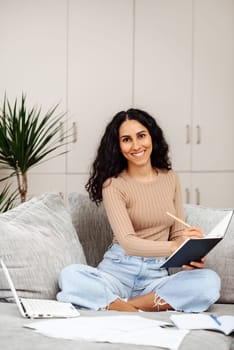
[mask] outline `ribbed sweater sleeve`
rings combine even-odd
[[[169,256],[171,252],[171,240],[174,240],[182,234],[184,226],[175,221],[166,214],[166,210],[183,219],[183,210],[179,180],[174,171],[165,171],[159,170],[156,180],[147,183],[138,181],[129,177],[125,171],[116,178],[107,179],[103,187],[103,200],[107,215],[114,234],[113,241],[121,245],[128,255],[147,257],[162,257]]]

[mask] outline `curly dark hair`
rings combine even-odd
[[[90,199],[99,205],[102,200],[102,187],[106,179],[113,177],[117,177],[123,170],[127,168],[127,161],[121,152],[119,141],[119,129],[122,123],[126,120],[135,120],[145,126],[151,135],[153,148],[151,155],[151,163],[153,167],[161,169],[171,169],[171,162],[168,155],[169,149],[168,145],[164,137],[163,132],[153,117],[143,110],[130,108],[126,111],[122,111],[116,114],[107,126],[98,148],[96,158],[92,166],[89,179],[85,187],[89,194]]]

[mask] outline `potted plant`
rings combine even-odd
[[[26,201],[28,189],[28,171],[33,167],[48,159],[48,156],[68,143],[69,134],[68,130],[61,131],[61,124],[64,120],[64,114],[57,114],[57,109],[58,105],[52,108],[46,113],[42,115],[41,108],[35,107],[27,108],[26,103],[26,97],[23,93],[19,103],[16,98],[12,106],[5,95],[2,111],[0,111],[0,166],[9,172],[0,181],[4,181],[16,175],[19,196],[21,202]],[[59,153],[56,152],[51,158],[65,153],[64,149]],[[9,190],[9,186],[7,189],[3,195],[5,197]]]

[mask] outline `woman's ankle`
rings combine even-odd
[[[138,309],[134,307],[134,306],[127,302],[119,298],[118,298],[108,305],[107,310],[113,311],[132,312],[138,312]]]
[[[170,304],[169,304],[163,299],[158,296],[155,292],[151,292],[151,293],[133,298],[128,300],[129,305],[130,304],[137,309],[139,309],[143,311],[149,311],[149,312],[173,310],[173,309]]]

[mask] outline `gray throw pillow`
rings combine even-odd
[[[93,266],[97,266],[102,259],[105,252],[112,241],[113,234],[107,218],[105,210],[102,204],[98,206],[89,199],[88,195],[81,194],[73,192],[69,194],[68,198],[69,204],[69,208],[71,215],[74,227],[75,227],[85,254],[88,265]]]
[[[55,299],[58,289],[58,276],[62,268],[73,263],[86,263],[85,257],[70,216],[63,203],[62,199],[58,194],[50,193],[45,193],[26,202],[5,213],[0,214],[0,256],[8,267],[14,284],[20,297],[29,297]],[[5,277],[0,267],[0,298],[10,298],[12,295]]]
[[[234,262],[234,219],[233,217],[225,236],[223,240],[215,246],[213,250],[208,253],[206,260],[206,267],[210,268],[218,273],[221,279],[222,284],[221,289],[221,296],[218,302],[221,303],[234,303],[234,268],[233,270]],[[184,205],[185,217],[186,222],[192,225],[198,226],[203,229],[205,234],[211,231],[227,214],[230,209],[217,209],[194,205],[188,204]]]

